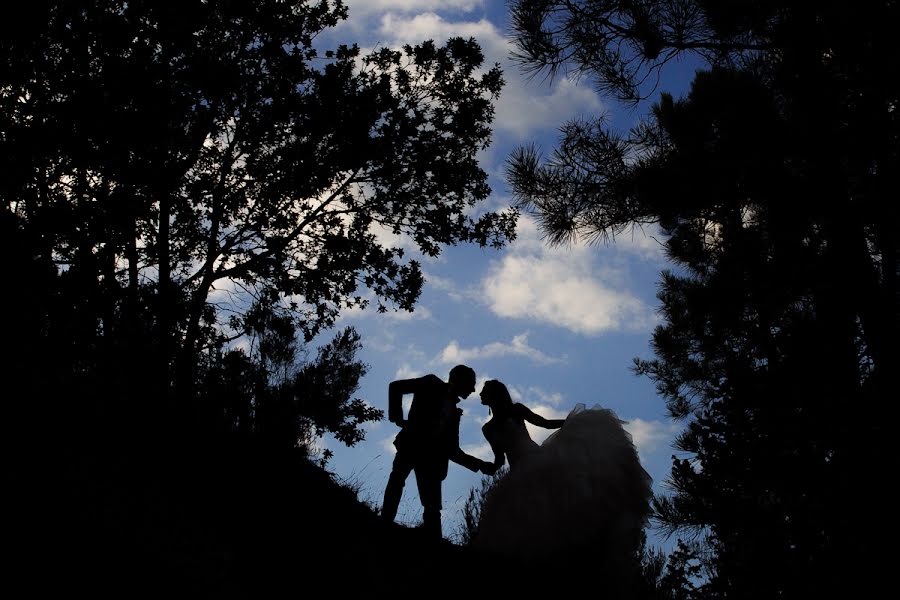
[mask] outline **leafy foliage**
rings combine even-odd
[[[424,282],[418,263],[385,241],[384,233],[407,235],[429,257],[448,244],[469,243],[498,247],[513,235],[515,213],[481,214],[472,209],[490,192],[475,155],[489,143],[493,103],[503,84],[498,67],[483,67],[483,56],[475,40],[452,39],[442,46],[432,42],[363,54],[353,45],[320,52],[315,38],[347,16],[342,2],[186,2],[174,9],[154,2],[107,0],[99,2],[42,2],[25,5],[15,21],[4,23],[0,40],[0,149],[5,161],[0,192],[10,228],[28,242],[22,259],[54,268],[41,283],[58,302],[43,303],[49,326],[21,332],[52,351],[60,377],[118,411],[128,397],[138,413],[152,407],[162,421],[193,412],[202,423],[216,422],[210,396],[198,384],[228,366],[249,377],[232,389],[258,389],[275,376],[286,377],[297,352],[296,332],[305,344],[333,324],[340,310],[375,303],[379,310],[412,310]],[[359,439],[357,424],[378,415],[350,398],[363,368],[351,358],[359,340],[344,334],[293,375],[291,398],[300,397],[315,431],[332,431],[349,444]],[[242,359],[224,351],[240,337],[254,340],[255,348]],[[314,374],[315,368],[335,369],[334,375]],[[247,408],[228,405],[247,420]]]

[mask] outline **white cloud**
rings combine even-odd
[[[528,392],[539,400],[543,404],[548,404],[554,406],[559,406],[563,400],[563,396],[558,392],[552,392],[554,393],[547,392],[540,388],[535,386],[528,387]]]
[[[651,309],[626,288],[624,270],[599,263],[598,250],[577,244],[562,248],[550,248],[541,240],[533,221],[527,217],[521,217],[519,224],[519,237],[501,260],[493,263],[481,283],[483,295],[492,311],[501,317],[522,319],[559,326],[584,335],[595,335],[617,330],[642,331],[650,329],[657,320]]]
[[[535,413],[547,419],[564,419],[568,414],[570,410],[560,410],[551,406],[541,404],[529,403],[525,404]]]
[[[482,413],[484,414],[472,415],[471,419],[476,426],[480,432],[481,427],[490,419],[490,415],[486,413]]]
[[[424,274],[426,285],[442,291],[449,291],[454,290],[459,286],[453,279],[432,274],[432,273],[425,272]]]
[[[393,435],[384,438],[380,440],[379,445],[385,452],[392,456],[396,453],[396,449],[393,443],[395,436]]]
[[[480,347],[468,348],[461,348],[455,340],[450,342],[442,351],[438,359],[442,364],[465,364],[471,361],[511,356],[519,356],[527,358],[538,364],[548,364],[559,363],[562,359],[552,357],[528,345],[528,334],[524,333],[514,337],[510,343],[494,342]]]
[[[625,422],[624,427],[631,435],[640,455],[652,453],[662,445],[668,445],[673,439],[676,433],[680,429],[678,425],[674,423],[667,423],[657,420],[649,421],[637,418]]]
[[[522,403],[524,399],[524,394],[516,387],[511,385],[507,385],[507,388],[510,394],[511,399],[515,402]]]
[[[380,353],[392,353],[396,351],[397,347],[396,343],[386,335],[384,337],[374,334],[369,334],[364,337],[363,343],[364,347],[368,350]]]
[[[537,386],[530,386],[522,391],[514,385],[507,385],[507,388],[513,401],[525,404],[529,406],[536,405],[547,405],[557,407],[563,402],[564,398],[562,394],[558,392],[548,392]]]
[[[591,335],[619,329],[646,330],[653,322],[644,303],[626,291],[617,291],[592,278],[589,273],[579,272],[578,266],[559,258],[507,256],[484,280],[484,290],[491,303],[491,308],[498,316],[527,319],[560,326],[575,332]]]
[[[399,16],[393,13],[389,13],[381,15],[378,30],[379,35],[386,45],[399,46],[406,44],[414,45],[432,38],[436,43],[441,43],[452,37],[473,37],[478,41],[486,57],[486,64],[500,62],[506,58],[510,46],[508,41],[491,22],[486,19],[475,21],[450,21],[433,12],[424,12],[411,17]]]
[[[395,374],[395,380],[406,379],[410,379],[420,377],[426,374],[421,369],[417,369],[413,367],[408,364],[404,363],[397,370]]]
[[[479,300],[479,294],[478,290],[461,284],[450,278],[439,276],[429,272],[424,273],[425,282],[424,289],[432,289],[439,290],[445,293],[445,296],[456,302],[461,302],[467,300]]]
[[[381,318],[385,317],[392,320],[406,322],[416,320],[429,320],[433,317],[431,312],[426,306],[416,306],[413,312],[411,312],[404,310],[393,310],[389,309],[386,313],[380,313]],[[371,311],[377,314],[377,311]]]
[[[565,121],[581,115],[597,115],[604,110],[602,102],[592,89],[579,84],[569,77],[561,77],[554,83],[551,94],[538,94],[540,90],[535,83],[527,84],[518,73],[510,71],[513,67],[508,67],[504,71],[509,81],[496,108],[495,123],[496,128],[507,132],[520,141],[525,139],[535,130],[555,130]]]
[[[352,21],[371,15],[381,14],[385,12],[412,13],[439,10],[446,10],[462,12],[470,12],[484,4],[484,0],[346,0],[345,4],[349,7],[349,16]]]

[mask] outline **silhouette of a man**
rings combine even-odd
[[[389,420],[402,428],[394,440],[397,451],[384,495],[381,515],[385,520],[393,521],[396,516],[406,479],[414,470],[423,512],[423,530],[432,538],[441,539],[441,485],[448,472],[449,460],[476,472],[491,468],[492,464],[467,454],[459,448],[459,427],[462,410],[456,407],[459,401],[469,396],[475,389],[475,372],[469,366],[459,365],[451,369],[447,383],[432,374],[415,379],[397,380],[389,383]],[[407,420],[403,416],[402,397],[406,394],[414,394]]]

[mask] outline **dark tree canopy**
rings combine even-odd
[[[606,240],[635,225],[658,224],[666,234],[666,251],[678,270],[664,273],[659,292],[664,319],[652,338],[656,359],[637,362],[636,369],[654,380],[673,417],[688,423],[676,446],[689,457],[675,460],[671,476],[672,495],[658,499],[657,518],[662,527],[705,543],[681,545],[666,580],[677,597],[794,597],[856,586],[870,590],[886,579],[888,534],[876,522],[884,472],[889,472],[888,428],[896,416],[898,311],[898,169],[900,161],[899,87],[892,74],[900,68],[900,54],[891,40],[900,18],[896,2],[583,2],[519,1],[511,8],[522,61],[536,69],[572,69],[603,90],[633,102],[652,91],[654,71],[686,51],[704,56],[709,70],[698,72],[685,99],[662,94],[645,123],[626,134],[610,131],[602,121],[585,119],[563,125],[560,144],[548,158],[527,147],[512,154],[508,174],[521,208],[534,214],[554,242],[574,236]],[[699,591],[693,578],[699,563],[707,573]]]
[[[28,241],[16,256],[50,293],[34,309],[36,329],[21,331],[23,344],[42,356],[51,353],[64,378],[111,383],[108,395],[196,397],[203,371],[231,340],[258,332],[261,324],[299,333],[306,342],[331,325],[341,310],[375,301],[379,310],[412,310],[424,282],[418,263],[378,240],[380,231],[408,235],[426,255],[437,255],[443,246],[467,242],[498,247],[513,235],[515,215],[471,211],[490,191],[475,155],[490,142],[493,105],[503,83],[498,67],[483,67],[483,56],[475,40],[452,39],[442,46],[429,41],[399,49],[379,49],[364,57],[355,45],[322,50],[314,46],[318,35],[347,16],[342,2],[182,2],[176,8],[153,2],[108,0],[99,2],[40,2],[23,5],[16,19],[5,20],[0,39],[0,129],[4,231]],[[256,346],[252,360],[265,362],[268,349]],[[35,361],[22,350],[22,367]]]

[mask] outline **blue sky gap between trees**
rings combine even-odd
[[[516,399],[547,418],[563,417],[578,403],[611,407],[628,425],[644,465],[653,478],[656,491],[660,492],[671,465],[671,441],[681,427],[667,418],[664,405],[648,379],[635,376],[630,369],[633,357],[650,358],[649,336],[658,319],[656,289],[660,269],[668,267],[657,231],[635,230],[609,244],[548,246],[533,220],[521,216],[515,241],[502,251],[463,246],[447,248],[435,259],[421,256],[410,241],[384,231],[384,239],[422,262],[427,282],[414,313],[355,310],[343,313],[339,324],[355,326],[362,335],[364,349],[360,356],[370,367],[358,395],[377,408],[386,408],[389,381],[431,373],[444,377],[457,362],[471,365],[479,375],[479,388],[487,378],[505,381]],[[479,155],[494,193],[479,210],[501,210],[510,205],[509,191],[503,177],[506,158],[515,147],[530,144],[546,151],[555,145],[559,128],[566,120],[603,115],[613,127],[626,130],[637,124],[650,101],[633,108],[600,96],[591,86],[561,72],[552,78],[526,75],[511,59],[505,3],[482,0],[383,0],[375,2],[349,1],[349,19],[316,41],[320,49],[341,43],[358,43],[361,48],[396,47],[432,39],[439,44],[452,36],[475,37],[486,56],[485,66],[500,63],[506,84],[496,105],[492,145]],[[385,421],[366,425],[367,440],[349,449],[327,437],[321,443],[335,454],[328,465],[339,477],[360,487],[362,498],[378,506],[392,462],[395,427]],[[468,491],[479,482],[480,476],[452,466],[444,487],[444,532],[449,536],[457,528]],[[488,414],[475,394],[459,405],[465,410],[460,439],[465,451],[487,459],[491,453],[479,430]],[[683,93],[697,65],[673,62],[654,92]],[[414,524],[422,516],[414,485],[410,480],[397,520]],[[549,432],[535,430],[531,433],[539,440]]]

